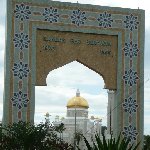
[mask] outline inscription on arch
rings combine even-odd
[[[112,35],[97,34],[81,33],[77,33],[66,31],[41,30],[37,30],[36,55],[36,66],[38,66],[36,71],[36,85],[46,85],[46,78],[49,72],[50,71],[57,68],[58,67],[72,61],[76,60],[84,64],[89,67],[93,67],[91,69],[100,74],[103,76],[105,83],[105,88],[111,89],[114,90],[116,89],[117,73],[117,68],[118,40],[118,36]],[[107,69],[103,69],[105,68],[109,68],[109,70]]]

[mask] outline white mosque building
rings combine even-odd
[[[101,137],[102,140],[101,125],[102,127],[102,119],[96,118],[95,119],[93,115],[89,120],[88,111],[89,105],[87,101],[87,100],[80,96],[80,91],[78,90],[77,89],[76,96],[70,99],[67,104],[67,112],[66,117],[60,120],[59,117],[60,116],[56,116],[54,123],[53,121],[54,126],[59,126],[62,122],[64,125],[65,129],[62,134],[61,136],[63,139],[65,141],[71,144],[75,144],[76,143],[78,144],[80,148],[84,149],[85,145],[84,141],[81,138],[79,144],[78,142],[78,138],[75,139],[74,137],[75,135],[79,135],[81,134],[85,136],[89,143],[92,143],[92,139],[94,139],[96,133],[97,134]],[[107,139],[110,138],[110,134],[105,131],[105,135]],[[47,117],[49,116],[47,113]],[[110,123],[109,119],[108,122]]]

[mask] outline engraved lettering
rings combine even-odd
[[[81,44],[81,40],[79,39],[70,39],[70,42],[73,44]]]
[[[92,45],[97,46],[95,45],[102,46],[111,46],[111,42],[109,41],[104,41],[106,40],[101,41],[89,40],[87,40],[86,43],[87,45],[91,45],[94,46]]]
[[[110,56],[111,54],[111,50],[100,50],[100,54],[106,56]]]
[[[46,45],[44,45],[43,48],[45,51],[52,51],[56,50],[56,46]]]
[[[43,41],[52,42],[56,42],[65,43],[65,39],[64,38],[52,37],[49,36],[49,37],[44,36],[43,39]]]

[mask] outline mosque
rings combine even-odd
[[[55,120],[53,123],[54,126],[59,126],[60,124],[64,124],[64,126],[65,130],[61,133],[58,133],[58,137],[59,136],[65,141],[71,144],[75,144],[79,145],[80,148],[84,149],[85,145],[81,135],[84,135],[88,141],[88,142],[92,144],[92,140],[96,139],[95,138],[95,134],[98,134],[102,140],[102,119],[96,118],[95,119],[93,115],[89,120],[89,114],[88,110],[89,106],[88,101],[84,98],[80,96],[80,92],[81,91],[77,90],[76,95],[68,101],[67,106],[66,104],[67,110],[66,117],[61,119],[59,119],[59,116],[56,116]],[[107,140],[108,139],[110,138],[110,132],[109,134],[107,130],[105,130],[104,134]],[[46,116],[48,117],[49,115],[47,112]],[[106,120],[110,123],[109,119]],[[107,108],[107,112],[109,109],[110,108]],[[74,138],[75,136],[76,134],[76,138]],[[109,118],[111,117],[107,117]]]

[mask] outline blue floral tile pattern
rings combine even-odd
[[[18,108],[19,109],[23,109],[21,108],[27,107],[27,105],[29,101],[28,97],[26,93],[22,93],[22,91],[20,91],[15,93],[14,94],[12,98],[11,97],[12,104],[13,106]]]
[[[126,16],[126,20],[124,20],[125,26],[125,27],[131,31],[133,31],[133,30],[138,28],[138,23],[139,25],[138,18],[139,17],[132,15],[134,14],[131,14]]]
[[[14,76],[18,77],[19,79],[23,79],[23,78],[28,76],[29,72],[29,69],[28,64],[22,63],[24,62],[20,62],[18,63],[14,63],[14,66],[12,70],[14,74]]]
[[[136,128],[137,127],[134,127],[130,124],[129,126],[125,126],[124,129],[122,133],[126,139],[129,139],[132,144],[136,139],[138,134]]]
[[[29,19],[29,17],[31,14],[30,6],[26,5],[22,3],[23,4],[17,4],[14,11],[15,15],[15,18],[21,20],[21,21]]]
[[[125,56],[130,58],[131,60],[132,58],[137,56],[139,51],[138,46],[137,44],[133,44],[133,43],[131,40],[129,43],[125,43],[125,46],[123,50],[124,50],[125,54]]]
[[[107,28],[112,27],[112,23],[113,21],[112,17],[110,13],[104,12],[105,13],[101,13],[97,19],[99,23],[99,26],[102,27]]]
[[[130,98],[125,99],[124,103],[122,104],[125,111],[126,112],[128,112],[131,116],[131,114],[136,113],[136,109],[138,106],[136,102],[137,101],[132,98],[132,97],[128,97]]]
[[[19,48],[21,50],[25,49],[23,48],[28,48],[29,46],[30,41],[29,38],[28,34],[22,33],[23,32],[19,33],[16,33],[13,40],[14,42],[14,44],[15,48]]]
[[[78,26],[83,25],[84,25],[85,21],[87,18],[86,17],[86,13],[84,11],[80,11],[78,8],[78,10],[74,10],[72,11],[71,20],[72,23]]]
[[[51,23],[58,22],[59,17],[58,10],[58,9],[51,7],[49,8],[45,8],[44,11],[43,15],[45,19],[45,21],[47,21]]]
[[[132,86],[138,82],[136,81],[140,78],[137,76],[137,72],[132,70],[131,68],[127,71],[126,69],[124,76],[123,75],[123,80],[126,82],[124,83],[130,86]]]

